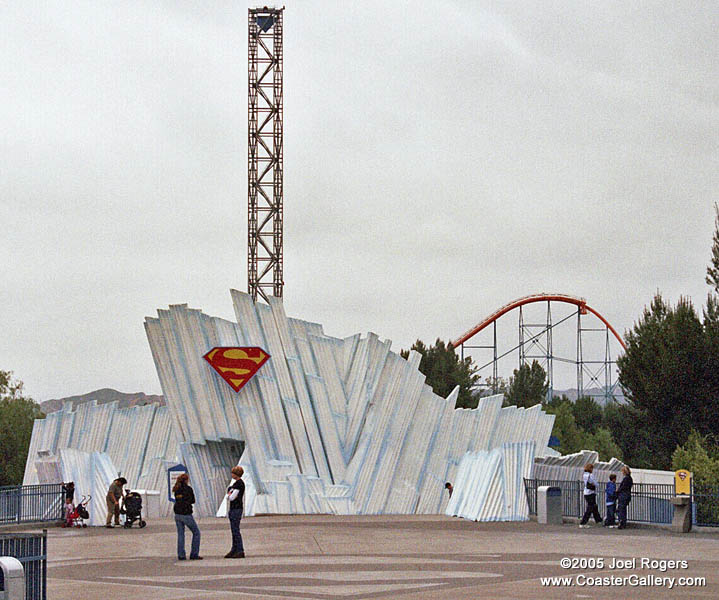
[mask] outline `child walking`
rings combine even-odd
[[[616,493],[616,474],[610,474],[606,489],[606,517],[604,525],[611,528],[616,528],[615,514],[617,494]]]

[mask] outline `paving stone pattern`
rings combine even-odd
[[[201,519],[203,561],[177,561],[174,555],[176,539],[174,524],[169,520],[151,523],[143,530],[51,530],[49,536],[49,598],[53,600],[89,600],[124,597],[147,599],[200,600],[231,598],[309,599],[313,600],[379,598],[405,599],[534,598],[719,598],[719,534],[700,533],[680,535],[661,530],[635,529],[621,531],[598,528],[579,530],[576,525],[542,526],[535,523],[481,523],[439,516],[359,517],[317,516],[247,517],[242,526],[247,554],[246,560],[222,559],[230,544],[229,526],[223,519]],[[562,556],[645,557],[689,560],[689,569],[680,573],[651,571],[656,575],[706,576],[707,587],[669,590],[662,588],[581,588],[563,589],[542,587],[539,578],[581,573],[611,575],[613,571],[563,570],[558,563]],[[646,570],[620,572],[647,575]]]

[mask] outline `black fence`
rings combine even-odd
[[[562,488],[562,512],[563,516],[574,516],[583,514],[582,503],[582,493],[583,491],[582,482],[567,480],[547,480],[529,479],[525,478],[524,481],[529,511],[531,515],[537,515],[537,488],[543,486],[550,486]]]
[[[700,526],[719,527],[719,487],[693,483],[693,503],[692,507],[693,515],[693,523]]]
[[[0,525],[31,522],[54,521],[63,519],[63,487],[60,483],[36,485],[0,487]]]
[[[45,530],[41,533],[30,533],[0,534],[0,556],[10,556],[18,559],[24,569],[26,592],[26,600],[47,600],[47,531]],[[0,569],[0,590],[4,590],[4,583]]]
[[[673,506],[670,501],[675,495],[673,484],[657,484],[635,483],[632,488],[631,499],[627,509],[627,517],[628,521],[671,524],[673,516]],[[585,509],[583,497],[584,481],[574,480],[541,480],[524,478],[525,488],[530,514],[536,515],[537,505],[537,488],[541,486],[550,486],[559,487],[562,491],[563,516],[581,518]],[[597,483],[596,490],[596,497],[600,512],[604,516],[606,508],[606,483]]]

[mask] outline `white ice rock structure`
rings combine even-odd
[[[71,481],[75,483],[75,505],[85,501],[90,518],[84,524],[96,526],[104,525],[107,512],[105,499],[108,487],[108,483],[117,477],[117,471],[109,456],[103,452],[86,452],[70,448],[61,448],[55,456],[42,459],[36,462],[39,483],[51,483]],[[56,501],[60,504],[61,498]]]
[[[584,473],[584,465],[589,464],[594,465],[593,475],[598,482],[608,482],[610,473],[619,474],[624,463],[617,458],[613,458],[606,462],[599,461],[599,455],[596,451],[588,450],[583,450],[576,453],[562,456],[547,456],[535,458],[531,476],[536,479],[546,481],[562,480],[581,481]]]
[[[530,478],[535,451],[535,443],[531,441],[505,443],[499,448],[495,448],[489,451],[468,452],[462,457],[455,477],[453,493],[444,514],[479,521],[525,521],[529,519],[529,508],[525,497],[524,478]]]
[[[95,486],[92,491],[84,491],[76,484],[79,494],[91,494],[104,512],[104,498],[110,483],[120,472],[126,478],[130,489],[165,490],[166,468],[177,463],[178,446],[168,408],[154,404],[119,409],[116,402],[98,405],[92,401],[74,408],[69,401],[62,410],[50,413],[43,419],[35,419],[23,481],[24,485],[74,480],[81,474],[73,475],[66,465],[83,463],[78,454],[65,453],[63,461],[63,450],[79,450],[87,456],[97,453],[106,453],[113,472],[104,484],[105,490],[101,494]],[[161,504],[161,514],[167,515],[170,511],[169,501]],[[80,473],[87,473],[87,467],[80,467]],[[85,465],[98,464],[86,459]],[[67,462],[72,455],[73,463]],[[93,478],[87,474],[82,478]]]
[[[253,302],[249,294],[231,291],[237,323],[214,317],[181,305],[158,311],[158,318],[146,318],[146,330],[164,394],[180,443],[181,457],[189,471],[203,514],[215,514],[228,482],[228,445],[243,444],[241,460],[254,495],[245,510],[250,514],[270,513],[401,514],[443,512],[447,501],[444,482],[453,479],[460,460],[466,452],[489,451],[508,442],[529,442],[535,455],[544,453],[555,417],[543,413],[539,406],[528,409],[502,406],[501,396],[482,398],[477,409],[455,409],[457,389],[447,399],[435,395],[418,369],[420,355],[412,352],[407,360],[390,350],[390,343],[371,333],[341,339],[325,335],[321,325],[285,316],[281,300],[271,298],[269,305]],[[237,394],[202,359],[205,353],[218,346],[260,346],[272,357]]]
[[[455,409],[457,389],[444,399],[433,392],[418,369],[421,356],[413,351],[407,360],[390,350],[390,342],[372,333],[342,338],[327,336],[319,324],[287,317],[280,299],[271,298],[269,304],[254,303],[249,295],[233,290],[231,294],[237,322],[210,316],[184,305],[173,305],[144,322],[167,407],[143,407],[148,413],[98,406],[66,410],[46,424],[35,423],[25,482],[33,483],[38,450],[54,453],[64,447],[107,452],[132,487],[158,488],[166,499],[165,469],[177,460],[187,467],[197,500],[196,513],[203,517],[220,514],[230,468],[239,462],[245,469],[246,494],[245,513],[436,514],[445,512],[448,498],[443,483],[455,480],[459,463],[467,452],[506,452],[505,444],[525,442],[524,448],[534,456],[544,456],[554,420],[537,406],[527,409],[502,406],[502,396],[482,398],[477,409]],[[233,391],[202,357],[214,347],[259,346],[271,357],[239,392]],[[114,422],[136,419],[130,431]]]

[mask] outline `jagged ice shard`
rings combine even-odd
[[[177,450],[176,459],[188,467],[200,517],[224,513],[222,504],[230,468],[239,462],[245,469],[246,494],[245,513],[420,514],[438,514],[447,511],[448,496],[443,483],[456,480],[459,464],[467,452],[474,453],[464,464],[460,482],[476,485],[480,478],[470,470],[494,468],[491,488],[503,498],[478,510],[449,510],[452,514],[485,519],[526,518],[521,502],[523,490],[517,488],[535,456],[545,456],[554,418],[544,413],[539,405],[531,408],[502,407],[502,396],[483,397],[476,409],[454,409],[458,389],[444,399],[433,392],[418,369],[421,356],[413,351],[407,360],[390,350],[390,342],[372,333],[340,339],[325,335],[320,324],[287,317],[280,299],[270,298],[269,304],[255,303],[248,294],[231,290],[236,322],[210,316],[184,305],[172,305],[144,323],[167,406],[170,427],[163,427],[162,437]],[[234,392],[202,357],[214,347],[259,346],[272,357],[239,392]],[[148,478],[149,466],[147,452],[128,447],[126,460],[110,447],[92,447],[76,438],[80,450],[109,452],[117,469]],[[39,442],[55,435],[36,423],[31,449],[49,446]],[[136,427],[149,442],[153,432],[152,422],[138,412]],[[502,456],[501,467],[488,458],[494,449]],[[26,471],[32,475],[37,457],[31,453]],[[92,426],[102,429],[108,427],[105,419]],[[168,452],[163,451],[162,464],[169,466]],[[95,439],[106,441],[109,436],[95,433]],[[56,452],[61,446],[46,447],[47,452]],[[520,448],[506,444],[525,442]]]

